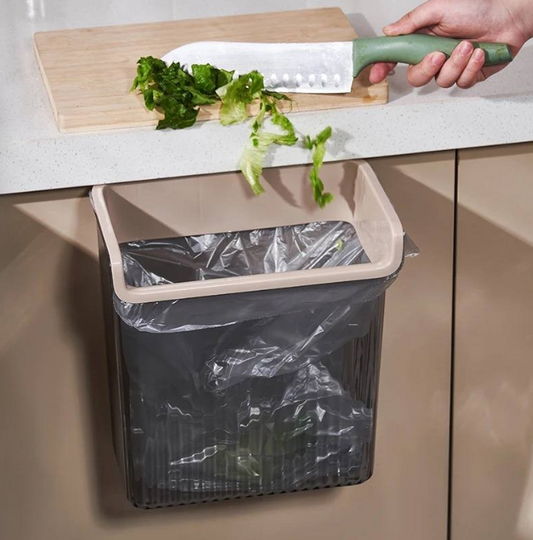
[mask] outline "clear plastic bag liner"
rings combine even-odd
[[[175,492],[174,496],[165,495],[167,502],[176,503],[359,482],[371,473],[368,449],[373,437],[373,419],[380,351],[383,294],[398,274],[381,279],[142,304],[124,303],[115,296],[114,305],[120,318],[123,355],[129,379],[130,432],[132,439],[132,461],[140,499],[153,489]],[[121,246],[127,284],[134,286],[150,286],[166,283],[364,263],[369,261],[352,226],[343,222],[317,222],[298,226],[171,239],[130,242]]]
[[[368,259],[352,226],[344,222],[315,222],[302,225],[233,233],[213,234],[170,239],[130,242],[121,245],[125,277],[128,285],[142,287],[187,281],[291,271],[366,263]],[[220,326],[226,326],[253,319],[262,319],[292,312],[306,312],[323,306],[338,312],[343,303],[364,302],[380,295],[395,278],[396,274],[386,278],[340,284],[253,292],[213,297],[138,304],[124,302],[114,295],[115,311],[125,323],[141,331],[159,333],[191,331]]]
[[[420,253],[420,249],[419,248],[414,241],[409,235],[404,233],[404,258],[413,258],[417,257]]]

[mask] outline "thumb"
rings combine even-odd
[[[442,18],[442,10],[438,7],[438,2],[434,0],[429,0],[412,11],[408,13],[398,21],[383,28],[383,33],[389,36],[394,36],[414,33],[423,28],[431,25],[438,24]]]

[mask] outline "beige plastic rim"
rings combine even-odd
[[[361,160],[325,164],[320,174],[327,188],[334,196],[334,202],[320,210],[313,200],[308,178],[309,166],[299,166],[265,170],[263,180],[266,193],[255,197],[240,172],[122,184],[95,186],[92,190],[93,205],[109,256],[115,293],[123,302],[142,303],[182,299],[380,278],[391,275],[400,267],[403,257],[403,228],[397,215],[369,164]],[[357,265],[169,284],[147,287],[131,287],[126,284],[119,244],[130,241],[168,238],[202,234],[240,231],[303,224],[316,221],[344,221],[352,224],[371,262]]]

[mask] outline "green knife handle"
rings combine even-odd
[[[449,57],[462,40],[446,38],[421,34],[414,34],[394,37],[382,37],[354,40],[354,77],[358,76],[366,66],[380,62],[387,62],[402,63],[414,65],[420,63],[425,56],[432,52],[441,51]],[[507,44],[495,43],[479,43],[471,41],[475,48],[482,48],[485,52],[485,67],[512,62],[513,58],[510,48]]]

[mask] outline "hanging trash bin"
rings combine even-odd
[[[401,269],[404,242],[402,226],[370,166],[363,162],[325,164],[322,177],[335,200],[321,211],[312,200],[307,167],[276,168],[265,172],[266,194],[252,197],[244,180],[237,173],[95,187],[91,194],[101,233],[104,290],[114,317],[108,324],[110,351],[116,449],[124,468],[129,499],[138,507],[149,508],[363,483],[372,475],[385,291]]]

